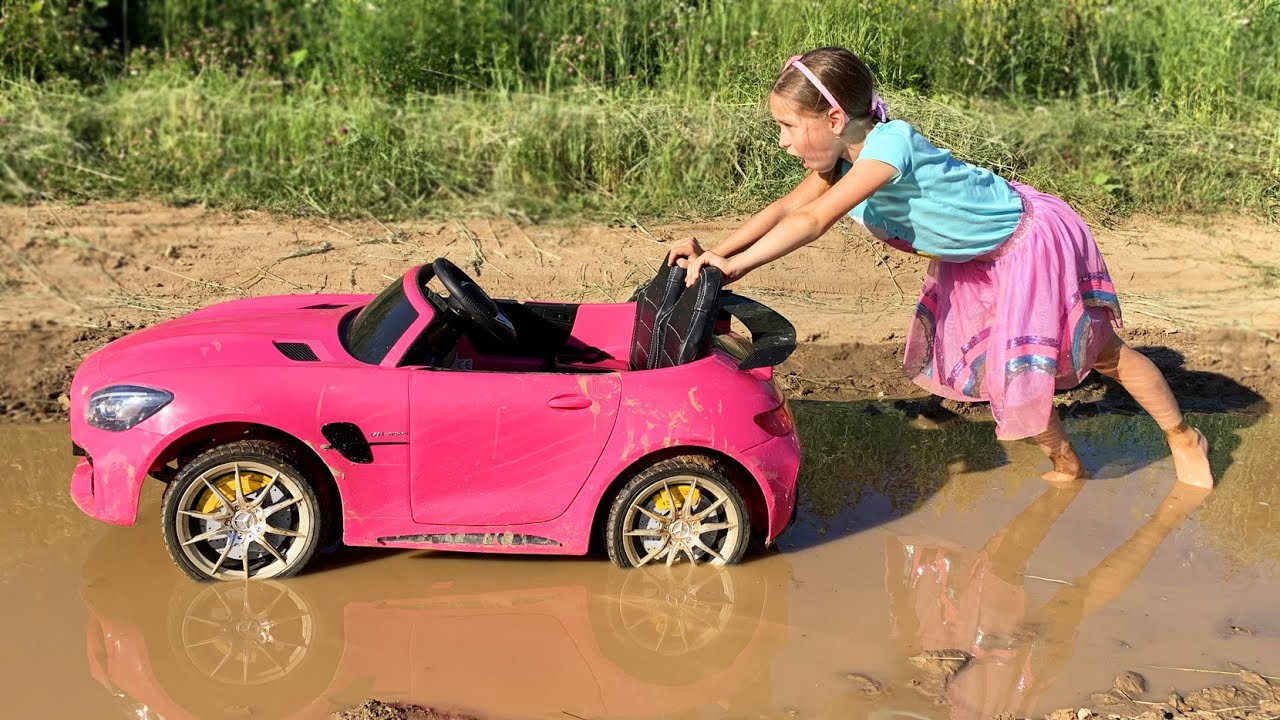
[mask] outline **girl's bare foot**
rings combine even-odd
[[[1175,467],[1177,481],[1198,488],[1213,489],[1213,480],[1207,454],[1208,450],[1207,440],[1200,431],[1184,422],[1165,433],[1169,443]]]
[[[1042,479],[1050,483],[1059,484],[1075,482],[1089,477],[1074,449],[1068,445],[1063,452],[1054,453],[1049,456],[1053,464],[1053,469],[1043,474]]]
[[[1053,464],[1053,469],[1041,476],[1043,480],[1054,484],[1069,483],[1089,477],[1069,439],[1058,414],[1055,410],[1050,416],[1048,426],[1044,432],[1032,438]]]

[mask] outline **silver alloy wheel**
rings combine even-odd
[[[182,648],[188,659],[204,676],[212,680],[245,686],[274,682],[289,674],[302,663],[316,638],[316,625],[307,603],[290,588],[276,581],[249,583],[222,583],[206,588],[190,604],[182,621],[180,637]]]
[[[250,461],[233,461],[220,464],[202,473],[186,487],[179,501],[174,525],[179,546],[185,558],[210,579],[270,578],[286,571],[298,558],[316,526],[315,510],[304,498],[300,480],[266,464]],[[216,501],[213,507],[208,507],[210,498]]]
[[[632,567],[640,567],[661,559],[669,567],[684,556],[693,565],[704,562],[714,565],[727,565],[725,548],[737,548],[742,539],[742,522],[737,505],[729,500],[729,495],[720,482],[690,474],[657,479],[644,489],[627,508],[622,523],[624,539],[623,550]]]

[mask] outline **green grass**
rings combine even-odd
[[[0,4],[0,201],[45,197],[78,200],[151,198],[330,215],[396,216],[517,210],[536,216],[587,214],[598,218],[700,216],[755,209],[797,180],[801,172],[777,147],[761,101],[783,57],[822,44],[846,44],[867,59],[899,116],[963,158],[1060,194],[1095,219],[1142,212],[1243,212],[1274,219],[1280,204],[1280,3],[1275,0],[879,0],[670,2],[665,0],[429,0],[400,2],[339,0],[45,0]]]
[[[798,181],[802,169],[776,147],[774,132],[760,103],[684,98],[652,90],[621,91],[585,86],[548,93],[487,92],[389,97],[365,88],[285,87],[269,80],[208,70],[194,77],[174,68],[158,68],[89,93],[70,83],[1,82],[0,197],[13,201],[38,196],[76,200],[116,200],[143,197],[334,216],[373,214],[400,217],[447,213],[520,211],[535,216],[585,214],[607,218],[707,216],[756,208]],[[960,157],[1060,194],[1089,216],[1103,218],[1138,211],[1165,213],[1226,211],[1274,217],[1280,207],[1280,131],[1246,121],[1206,123],[1154,119],[1140,107],[1062,102],[1022,107],[1003,102],[952,104],[906,92],[892,92],[894,111]]]

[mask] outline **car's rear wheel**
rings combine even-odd
[[[656,463],[641,471],[623,487],[611,507],[606,526],[606,544],[610,558],[618,567],[631,568],[660,563],[669,566],[677,562],[704,563],[716,565],[734,564],[741,559],[751,541],[750,520],[740,493],[719,464],[701,456],[681,456]]]
[[[305,464],[287,447],[270,441],[244,440],[217,447],[202,453],[180,468],[166,493],[162,513],[162,531],[172,559],[185,573],[198,580],[231,580],[281,578],[295,574],[309,562],[319,548],[323,526],[321,503],[300,469]]]

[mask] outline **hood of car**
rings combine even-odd
[[[111,343],[97,353],[101,371],[107,378],[116,379],[167,369],[196,366],[266,366],[333,361],[352,362],[339,342],[338,327],[342,318],[370,298],[366,295],[293,295],[243,299],[211,306],[130,334]]]

